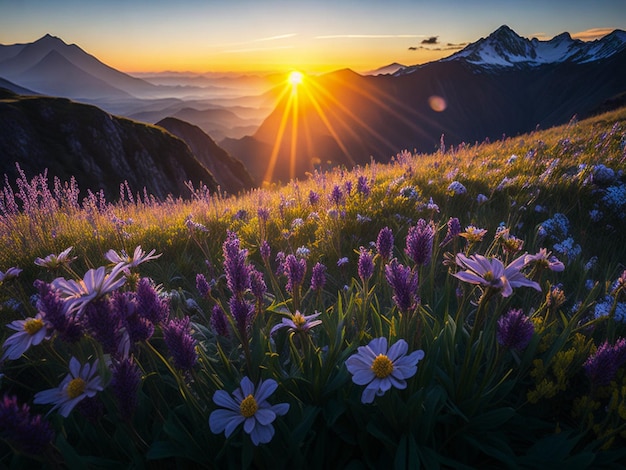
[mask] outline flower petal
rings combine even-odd
[[[277,389],[278,385],[276,381],[272,379],[268,379],[264,381],[261,380],[258,388],[254,396],[257,403],[264,401]]]
[[[257,424],[249,435],[254,445],[264,444],[270,442],[274,435],[274,428],[271,424],[267,425],[263,425]]]
[[[254,416],[258,422],[262,425],[266,425],[272,423],[276,418],[276,413],[270,408],[266,408],[262,409],[258,409]]]
[[[376,378],[374,373],[370,367],[366,369],[360,369],[356,371],[353,375],[352,379],[355,384],[360,385],[365,385],[369,383]]]
[[[239,412],[240,406],[226,391],[222,390],[217,390],[213,396],[213,400],[216,405],[226,408],[233,411]]]
[[[380,338],[375,338],[371,340],[368,346],[375,356],[382,354],[387,354],[387,339],[384,337],[378,337]]]
[[[404,339],[400,339],[390,347],[387,353],[387,357],[393,362],[397,359],[406,354],[408,350],[408,344]]]
[[[224,431],[228,423],[235,418],[239,416],[232,411],[223,409],[217,409],[212,412],[209,417],[209,424],[210,428],[213,433],[218,434]]]

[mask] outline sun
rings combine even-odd
[[[302,73],[298,71],[294,70],[295,71],[290,72],[288,79],[289,83],[294,87],[295,87],[302,83],[304,77]]]

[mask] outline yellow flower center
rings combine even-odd
[[[39,331],[44,325],[43,321],[41,319],[37,319],[29,318],[24,323],[23,327],[26,332],[30,335],[33,335]]]
[[[254,397],[250,394],[245,398],[242,401],[240,405],[240,411],[242,415],[246,418],[250,418],[255,414],[258,409],[257,403]]]
[[[483,277],[486,281],[491,282],[495,279],[493,272],[490,270],[486,272],[485,273]]]
[[[300,312],[296,312],[292,317],[292,320],[297,328],[300,329],[306,322],[305,318],[304,317]]]
[[[84,393],[87,384],[81,377],[71,380],[67,386],[67,394],[70,399],[74,399]]]
[[[393,371],[394,367],[392,362],[387,356],[383,354],[379,354],[374,360],[371,366],[372,371],[373,371],[377,378],[384,378],[390,375]]]

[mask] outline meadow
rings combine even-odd
[[[159,200],[121,184],[119,200],[107,202],[102,194],[80,192],[76,182],[22,174],[15,183],[6,179],[0,195],[0,280],[2,360],[0,364],[0,463],[10,468],[188,468],[549,468],[613,468],[626,462],[626,243],[626,108],[501,141],[447,146],[445,140],[431,155],[401,151],[391,163],[314,173],[305,179],[231,196],[190,187],[190,198]]]

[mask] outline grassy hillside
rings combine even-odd
[[[433,155],[398,154],[392,163],[314,175],[281,187],[266,187],[229,199],[197,187],[191,200],[123,200],[113,204],[95,198],[79,200],[74,185],[51,188],[42,176],[6,184],[0,197],[0,270],[23,269],[16,278],[9,274],[0,285],[3,319],[19,321],[43,311],[49,338],[13,355],[5,342],[2,390],[31,406],[31,413],[46,413],[51,406],[37,394],[60,383],[73,356],[83,364],[97,359],[102,390],[89,397],[79,394],[80,404],[65,418],[54,412],[47,416],[55,435],[41,445],[50,460],[99,465],[147,463],[249,466],[346,466],[350,464],[443,467],[534,467],[547,464],[601,467],[624,458],[626,389],[625,290],[626,249],[622,235],[626,226],[626,108],[588,119],[498,142],[442,148]],[[0,432],[7,446],[4,463],[17,466],[33,458],[33,449]],[[73,261],[43,268],[33,261],[70,248]],[[138,245],[162,256],[145,263],[131,254]],[[87,271],[105,265],[108,276],[100,285]],[[4,342],[16,332],[35,337],[21,324],[0,334]],[[83,279],[72,292],[60,278]],[[231,402],[234,422],[218,410]],[[265,391],[273,408],[253,391],[255,386]],[[224,398],[242,386],[233,403]],[[59,304],[65,323],[59,327]],[[391,250],[383,245],[391,234]]]

